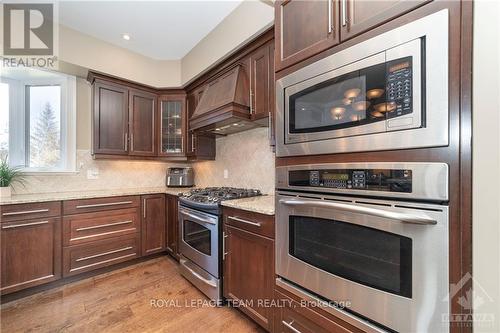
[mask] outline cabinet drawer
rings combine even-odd
[[[275,232],[274,221],[274,216],[267,215],[241,210],[232,208],[224,207],[223,209],[224,219],[224,223],[245,230],[264,236],[274,239]]]
[[[0,206],[0,214],[1,218],[0,220],[2,223],[21,220],[32,219],[37,219],[51,217],[56,217],[61,215],[61,201],[55,201],[53,202],[31,203],[26,204],[22,204],[4,205]]]
[[[74,245],[127,234],[134,234],[140,231],[140,217],[138,208],[130,208],[116,210],[65,216],[63,219],[63,242],[64,246]]]
[[[305,333],[340,333],[363,332],[357,329],[353,330],[329,319],[316,312],[309,308],[302,306],[297,302],[278,292],[276,292],[276,296],[281,300],[280,304],[283,307],[278,307],[276,311],[277,316],[275,330],[276,333],[294,333],[298,332]]]
[[[63,201],[63,214],[66,215],[102,211],[107,210],[128,208],[135,207],[139,207],[140,203],[140,196],[123,196],[119,197],[114,197],[98,198],[75,200]]]
[[[69,247],[63,248],[63,276],[65,277],[108,266],[135,258],[140,255],[140,232],[136,234],[121,236],[73,246]]]

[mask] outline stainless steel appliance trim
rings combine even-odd
[[[131,220],[125,220],[127,221],[122,221],[113,223],[109,223],[100,225],[85,227],[77,228],[76,231],[81,231],[90,230],[108,227],[113,226],[128,224],[134,222]]]
[[[133,202],[131,201],[123,201],[119,202],[105,203],[99,204],[95,204],[81,205],[77,205],[76,207],[77,209],[92,208],[103,207],[121,205],[130,204]]]
[[[259,227],[261,227],[261,223],[257,222],[254,222],[243,219],[236,217],[232,216],[228,216],[228,219],[232,219],[232,220],[247,224]]]
[[[105,252],[94,255],[79,258],[75,260],[77,262],[92,259],[112,254],[129,250],[133,248],[132,246],[127,246],[129,247],[126,247],[115,250]]]
[[[449,168],[447,164],[443,163],[401,162],[373,162],[369,163],[334,163],[308,164],[292,166],[276,167],[276,189],[284,189],[328,193],[339,193],[357,195],[375,196],[406,199],[415,199],[445,201],[449,200]],[[412,170],[412,193],[390,192],[349,189],[340,189],[321,187],[293,186],[289,186],[288,172],[295,170],[321,170],[324,169],[407,169]]]
[[[450,306],[448,298],[449,280],[449,213],[447,205],[398,201],[309,193],[301,195],[300,193],[278,190],[276,196],[276,274],[285,279],[329,300],[350,300],[350,310],[384,326],[400,332],[414,331],[437,332],[449,332],[449,322],[442,322],[442,317],[449,314]],[[300,216],[325,220],[334,220],[379,230],[411,239],[412,249],[412,291],[411,298],[374,288],[325,271],[290,254],[289,222],[290,216]],[[391,223],[386,218],[342,211],[335,208],[319,207],[291,206],[284,205],[279,201],[290,199],[291,195],[305,201],[327,201],[348,202],[352,204],[400,213],[423,214],[436,220],[437,224],[430,226],[401,223]]]
[[[22,211],[12,212],[2,213],[3,216],[11,216],[29,214],[47,212],[49,212],[49,209],[36,209],[38,210],[34,210]]]
[[[356,317],[349,313],[338,308],[329,305],[321,307],[324,310],[338,318],[345,321],[350,324],[368,333],[386,333],[387,331],[381,329],[368,322]],[[320,299],[304,290],[298,288],[287,282],[281,278],[276,278],[276,285],[299,297],[304,300],[309,301],[320,303],[326,305],[326,303]]]
[[[28,223],[18,224],[12,225],[2,226],[2,229],[13,229],[15,228],[24,227],[38,225],[48,224],[50,222],[47,220],[45,221],[34,222]]]
[[[221,249],[219,249],[219,224],[218,226],[219,217],[201,212],[179,205],[179,248],[182,255],[193,262],[216,278],[220,277],[219,264],[219,254]],[[202,226],[209,230],[210,234],[210,255],[201,252],[184,241],[184,221],[187,219]]]
[[[189,268],[186,264],[187,261],[183,259],[180,259],[180,264],[185,268],[193,275],[201,281],[206,284],[214,288],[218,287],[217,286],[215,282],[206,279],[199,274],[194,271],[193,269]]]
[[[445,9],[395,29],[379,35],[320,60],[276,81],[276,99],[277,121],[276,132],[277,136],[276,149],[276,156],[288,156],[322,154],[332,153],[414,148],[419,147],[445,146],[449,144],[448,76],[448,16],[449,10]],[[290,143],[287,139],[287,122],[285,109],[288,100],[285,96],[285,90],[289,87],[347,65],[372,55],[386,51],[425,36],[425,97],[425,112],[426,121],[425,126],[408,130],[400,130],[391,126],[379,133],[324,139],[319,138],[326,133],[311,134],[306,142]],[[404,125],[410,128],[414,125]]]
[[[363,214],[385,218],[405,223],[428,225],[433,225],[438,224],[436,220],[426,216],[420,216],[412,214],[400,213],[373,208],[343,203],[317,201],[313,202],[300,200],[279,199],[279,203],[291,206],[303,206],[308,207],[329,208],[333,208],[349,212]]]
[[[179,267],[181,275],[187,279],[201,291],[211,299],[213,300],[220,301],[222,300],[221,289],[221,281],[217,278],[208,273],[190,260],[186,258],[181,254],[181,259],[180,257],[181,264]],[[204,279],[201,279],[197,276],[200,276]],[[210,283],[206,283],[206,281],[210,281]],[[197,275],[193,274],[195,271]]]

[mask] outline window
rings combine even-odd
[[[4,69],[0,84],[0,155],[9,155],[9,164],[13,166],[22,166],[26,172],[60,172],[75,171],[76,147],[75,118],[76,109],[75,100],[76,81],[75,77],[63,74],[33,69],[22,68],[24,69]]]

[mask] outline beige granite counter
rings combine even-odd
[[[46,193],[32,194],[22,194],[18,195],[14,194],[9,198],[0,198],[0,205],[15,204],[40,202],[55,201],[78,199],[83,199],[103,197],[107,197],[133,195],[164,193],[173,195],[177,195],[180,193],[189,191],[189,188],[178,188],[156,187],[146,187],[144,188],[136,188],[116,189],[102,190],[80,191]]]
[[[240,209],[244,210],[263,214],[268,215],[275,215],[275,195],[264,195],[262,196],[253,197],[231,200],[223,201],[222,206]]]

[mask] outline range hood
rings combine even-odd
[[[252,128],[258,127],[259,125],[251,121],[249,87],[248,78],[241,64],[237,64],[214,79],[209,83],[189,121],[190,123],[190,128],[197,131],[208,132],[215,134],[225,135],[246,130]]]

